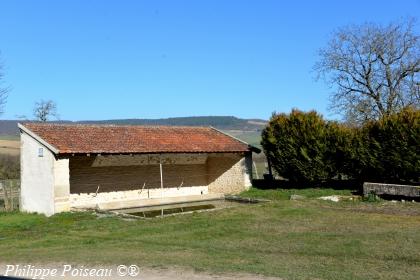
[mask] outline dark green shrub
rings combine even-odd
[[[361,181],[390,182],[418,182],[420,177],[420,110],[406,109],[399,113],[382,119],[365,124],[362,128],[348,127],[341,123],[325,121],[322,116],[313,111],[307,113],[295,110],[288,114],[274,114],[262,134],[262,145],[265,153],[272,163],[273,168],[277,174],[295,183],[319,183],[332,179],[351,179]]]
[[[268,126],[263,130],[262,137],[262,145],[265,152],[270,160],[275,171],[281,176],[288,179],[293,182],[308,183],[323,181],[329,178],[333,169],[330,165],[330,161],[326,159],[328,148],[327,139],[329,135],[328,130],[328,126],[321,116],[314,111],[306,113],[298,110],[294,110],[289,114],[273,114]]]
[[[420,110],[406,109],[401,112],[382,119],[378,121],[367,123],[362,129],[365,136],[367,153],[365,157],[365,161],[361,164],[363,168],[362,176],[364,180],[387,182],[418,182],[420,177]]]
[[[329,175],[329,179],[335,178],[336,179],[344,179],[355,178],[359,172],[358,162],[356,159],[358,155],[354,147],[358,146],[357,135],[357,131],[336,122],[327,122],[327,136],[326,141],[327,149],[326,154],[324,157],[327,162],[328,160]]]

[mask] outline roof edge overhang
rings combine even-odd
[[[130,156],[139,155],[153,155],[176,154],[244,154],[250,151],[248,150],[249,151],[239,150],[237,151],[163,151],[141,152],[103,152],[99,151],[87,152],[67,152],[69,151],[60,152],[59,155],[64,157],[73,156],[98,155],[102,156],[123,155],[132,155]]]
[[[47,148],[56,155],[60,154],[60,151],[55,147],[49,143],[47,142],[38,135],[20,123],[18,123],[18,128],[22,131],[24,132],[38,142]]]

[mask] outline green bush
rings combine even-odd
[[[273,114],[268,125],[262,132],[262,146],[274,169],[277,174],[296,183],[320,183],[327,180],[336,179],[354,179],[362,181],[391,182],[418,182],[420,174],[420,111],[409,109],[378,121],[370,122],[360,128],[348,127],[343,124],[324,120],[321,115],[313,111],[305,113],[295,109],[289,114]]]
[[[353,177],[352,175],[357,172],[357,163],[354,159],[356,155],[355,154],[354,147],[356,138],[355,131],[347,127],[336,122],[328,122],[326,126],[328,134],[328,136],[326,139],[326,144],[328,148],[326,152],[325,159],[328,163],[329,171],[329,179],[335,178],[338,179]]]
[[[365,180],[388,182],[418,182],[420,175],[420,110],[406,109],[401,112],[382,119],[378,121],[367,123],[362,129],[367,146],[364,161],[361,165],[363,166],[362,178]]]
[[[326,159],[328,148],[327,139],[329,134],[327,124],[320,115],[313,111],[306,113],[294,109],[290,114],[273,114],[268,126],[262,131],[262,145],[266,154],[270,160],[275,171],[281,176],[288,179],[293,182],[308,183],[323,181],[329,178],[332,168],[330,165],[330,161]]]

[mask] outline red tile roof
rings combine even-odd
[[[58,124],[27,123],[20,126],[21,129],[44,141],[53,147],[58,154],[98,153],[108,154],[151,153],[180,153],[221,152],[244,152],[249,151],[254,148],[247,144],[210,127],[185,127],[163,126],[125,126],[103,125],[80,125]]]

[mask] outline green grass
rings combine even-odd
[[[116,218],[98,218],[92,213],[63,213],[49,218],[39,215],[14,213],[0,214],[0,243],[1,259],[3,263],[18,262],[22,263],[34,261],[48,263],[111,264],[134,263],[142,266],[183,267],[212,272],[247,272],[296,279],[416,279],[420,273],[420,203],[390,203],[344,202],[336,203],[315,199],[318,195],[346,194],[350,191],[320,190],[270,190],[264,191],[252,189],[243,195],[273,199],[273,202],[253,205],[245,205],[224,210],[144,220],[128,221]],[[293,201],[287,199],[291,193],[306,195],[309,199]]]
[[[238,131],[240,130],[230,131],[229,130],[226,132],[242,140],[243,141],[247,142],[247,143],[258,147],[261,148],[261,132],[255,131]]]
[[[238,138],[250,144],[258,147],[261,148],[261,132],[243,132],[243,133],[238,135]]]
[[[273,200],[289,200],[290,196],[294,194],[304,196],[309,199],[313,198],[317,198],[322,196],[339,195],[351,195],[353,190],[338,190],[327,188],[322,188],[294,189],[276,189],[262,190],[253,188],[248,191],[242,193],[241,196],[245,197],[256,198],[261,198]]]

